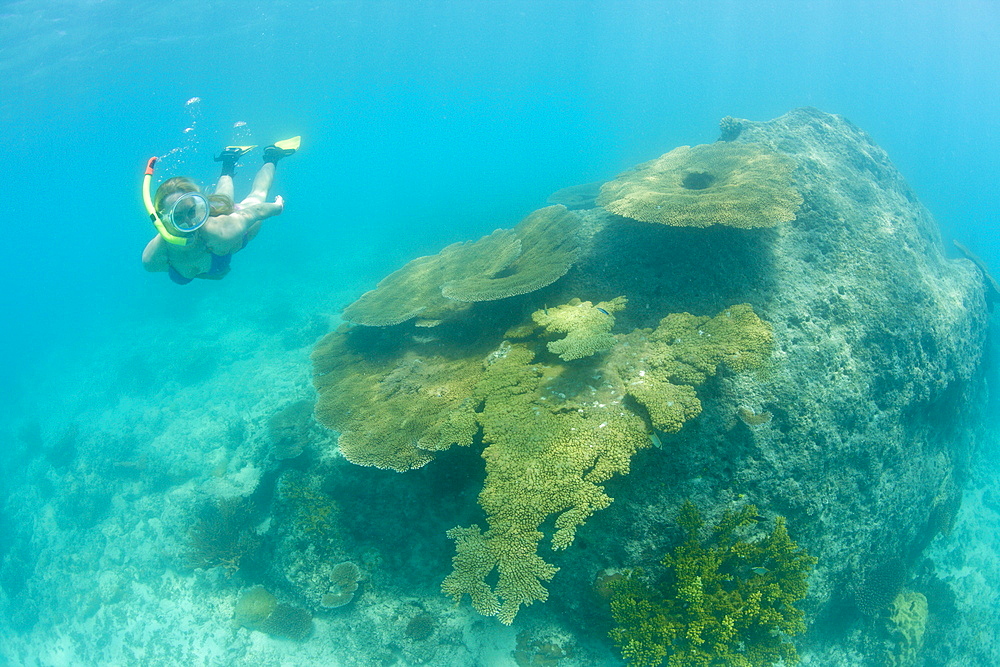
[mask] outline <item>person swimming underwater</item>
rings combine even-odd
[[[232,255],[241,250],[257,235],[264,220],[281,213],[284,206],[283,197],[277,196],[272,204],[266,201],[278,161],[296,152],[300,144],[300,136],[274,143],[264,149],[264,163],[256,175],[249,195],[239,203],[234,202],[233,177],[238,160],[255,146],[229,146],[214,159],[222,163],[222,171],[213,194],[206,197],[192,180],[186,177],[172,177],[158,187],[154,196],[150,196],[150,185],[156,157],[149,159],[143,184],[143,196],[147,212],[158,233],[145,247],[142,256],[143,267],[149,272],[167,272],[173,282],[184,285],[195,279],[221,279],[229,273]]]

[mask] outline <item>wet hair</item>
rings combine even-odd
[[[160,213],[164,212],[164,201],[172,195],[179,193],[200,192],[198,185],[188,177],[172,177],[161,184],[156,191],[153,201],[155,209]],[[229,215],[235,211],[235,204],[232,198],[226,195],[216,193],[207,197],[210,207],[209,216]]]
[[[210,205],[210,216],[228,215],[235,211],[235,204],[232,198],[226,195],[216,193],[211,195],[207,198]]]
[[[200,188],[190,178],[184,177],[172,177],[160,184],[153,199],[153,204],[156,211],[162,214],[164,211],[164,201],[172,195],[179,193],[200,192]]]

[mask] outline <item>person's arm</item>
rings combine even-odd
[[[228,215],[210,218],[206,223],[205,230],[208,237],[207,244],[209,250],[216,254],[231,254],[243,248],[245,241],[253,237],[259,229],[261,220],[280,214],[283,209],[283,200],[279,195],[273,203],[262,203],[254,204]]]
[[[163,272],[169,270],[168,259],[165,248],[163,246],[164,240],[157,234],[147,245],[144,250],[142,256],[143,267],[150,272]]]

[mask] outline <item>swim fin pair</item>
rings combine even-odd
[[[299,148],[301,137],[296,136],[289,139],[279,141],[264,149],[264,162],[276,162],[280,159],[291,155]],[[251,146],[227,146],[219,155],[214,158],[216,162],[224,162],[224,168],[234,167],[238,159],[257,146],[252,144]]]

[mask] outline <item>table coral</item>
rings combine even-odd
[[[640,221],[687,227],[704,227],[716,224],[741,228],[768,227],[793,220],[803,200],[792,184],[792,160],[758,144],[719,142],[691,147],[681,146],[656,159],[639,165],[603,185],[597,202],[610,212]]]
[[[357,565],[350,561],[346,561],[335,565],[331,573],[329,590],[321,599],[320,606],[326,608],[335,608],[344,606],[353,600],[358,589],[361,572]]]
[[[417,258],[380,281],[374,290],[367,292],[344,310],[343,316],[346,321],[369,326],[392,326],[417,317],[430,321],[445,319],[467,308],[469,303],[502,299],[535,291],[552,283],[564,275],[576,259],[578,244],[576,233],[577,217],[563,206],[558,205],[536,210],[511,230],[499,229],[477,240],[449,245],[436,255]]]
[[[370,330],[355,328],[331,333],[319,343],[313,352],[314,384],[319,395],[315,411],[318,421],[340,433],[339,448],[344,457],[356,464],[403,471],[421,467],[433,459],[433,450],[445,449],[453,444],[470,445],[477,429],[468,400],[482,372],[481,357],[447,354],[429,345],[421,355],[415,349],[380,347],[381,340],[373,338]]]
[[[503,267],[482,269],[467,266],[463,277],[457,277],[441,285],[441,292],[447,298],[465,302],[491,301],[532,292],[551,284],[566,274],[576,260],[579,247],[577,235],[578,218],[562,205],[554,205],[532,212],[514,228],[513,232],[519,241],[522,252]]]

